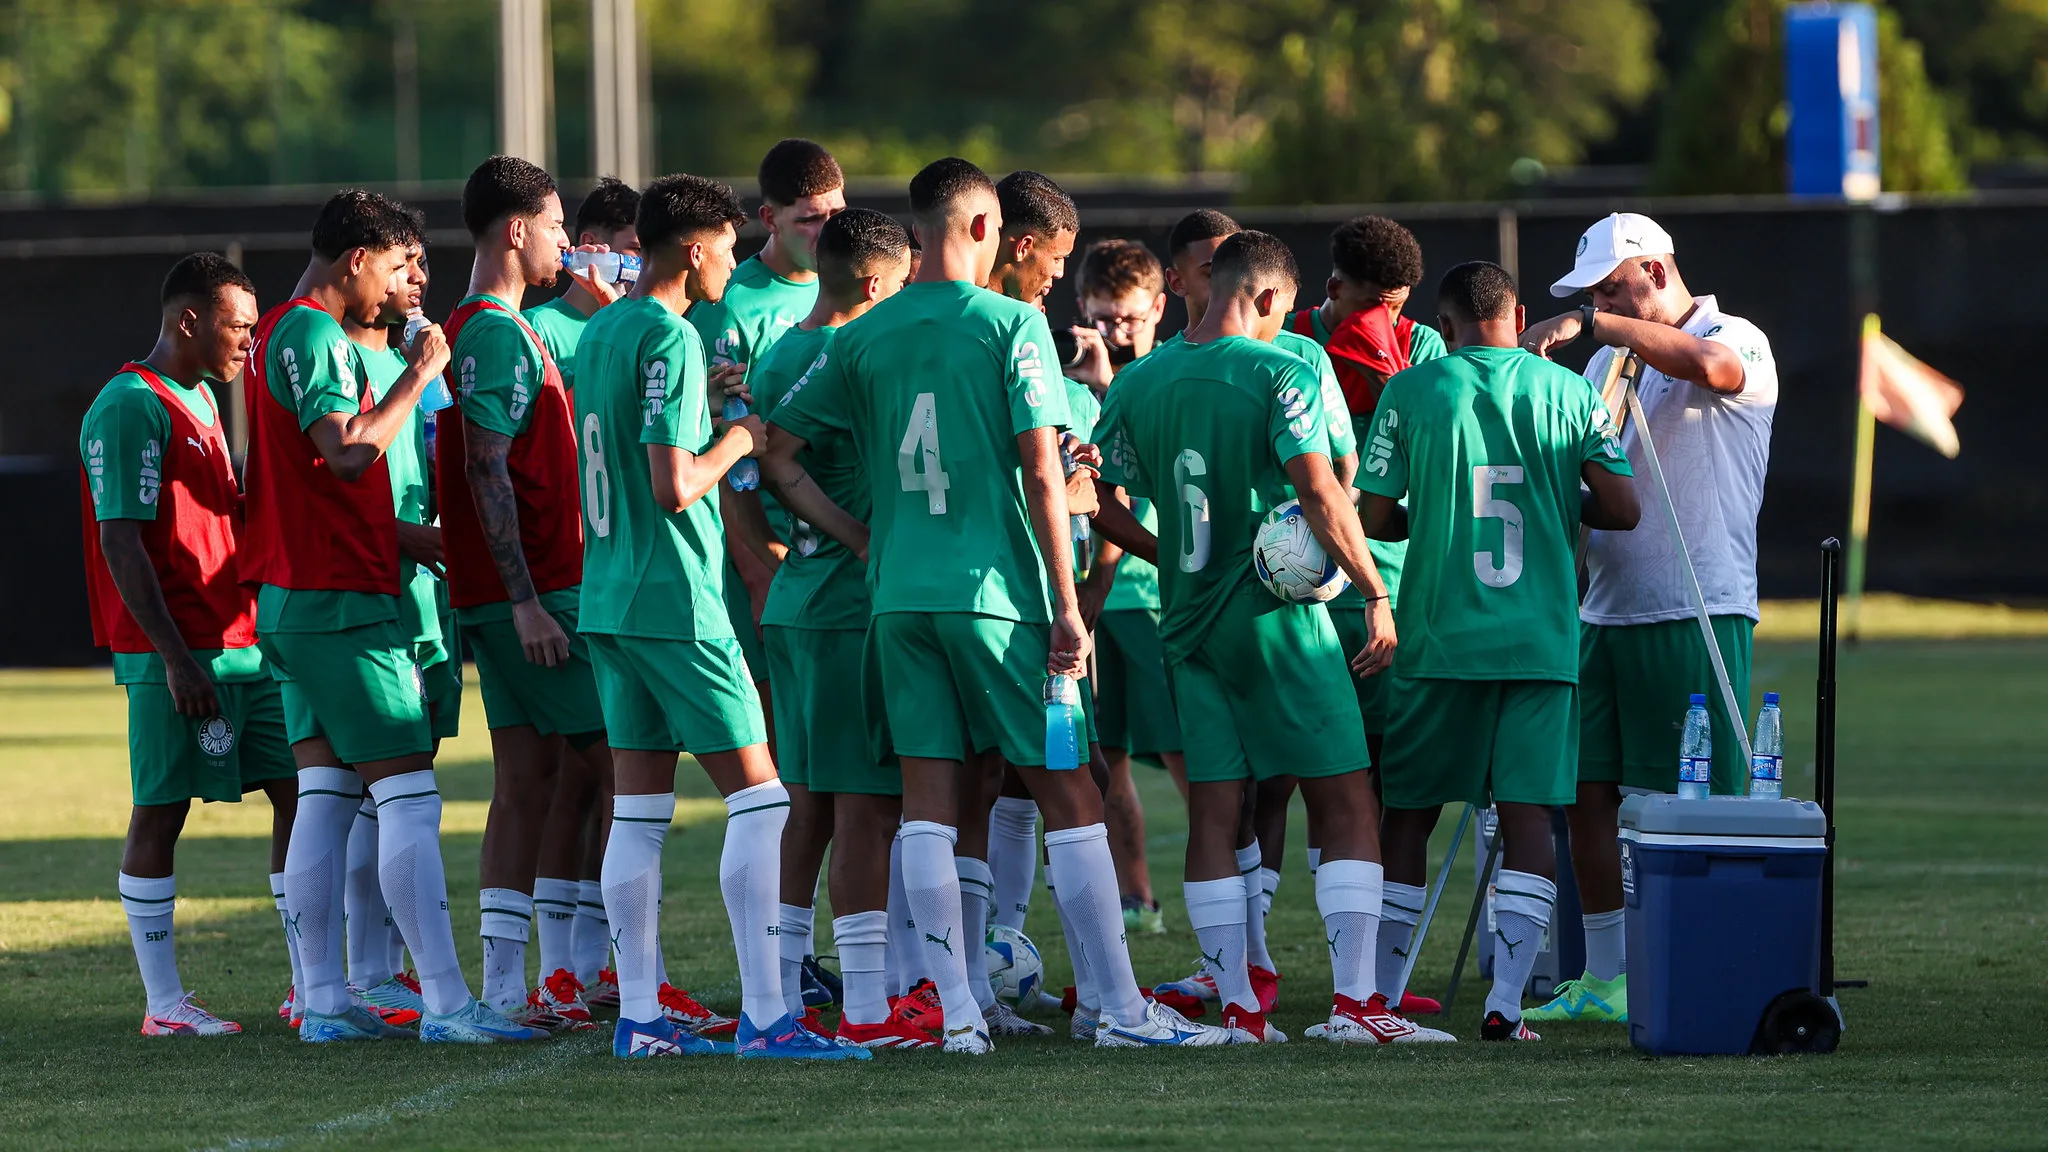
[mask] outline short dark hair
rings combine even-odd
[[[679,174],[662,177],[652,182],[641,195],[637,209],[635,225],[642,247],[651,249],[667,242],[717,230],[728,223],[736,228],[744,224],[747,218],[736,193],[726,185],[698,176]]]
[[[789,138],[778,142],[765,155],[757,172],[762,197],[771,203],[786,206],[805,196],[819,195],[844,185],[843,173],[831,153],[821,145],[807,139]]]
[[[1354,282],[1367,283],[1386,289],[1412,287],[1421,282],[1424,270],[1421,250],[1411,231],[1391,219],[1374,215],[1352,218],[1339,225],[1331,235],[1332,265],[1338,273]]]
[[[835,294],[857,280],[874,274],[878,262],[900,260],[909,252],[910,236],[897,221],[884,213],[864,208],[850,208],[833,216],[821,230],[817,244],[818,271],[823,284]]]
[[[572,244],[586,232],[601,233],[607,236],[634,226],[641,193],[615,177],[606,176],[587,194],[579,206],[574,223],[576,234],[572,239]]]
[[[1471,322],[1495,320],[1511,315],[1518,301],[1517,289],[1511,275],[1498,264],[1486,261],[1472,261],[1455,266],[1444,275],[1438,289],[1438,309],[1453,318]]]
[[[1298,289],[1299,281],[1298,265],[1292,252],[1282,240],[1268,233],[1241,229],[1231,235],[1217,248],[1212,265],[1212,279],[1219,289],[1228,290],[1285,286],[1290,289]]]
[[[1238,223],[1222,212],[1212,209],[1199,209],[1181,218],[1173,227],[1168,237],[1168,259],[1175,259],[1192,245],[1211,239],[1230,236],[1243,230]]]
[[[196,252],[181,258],[169,271],[162,284],[161,303],[166,306],[181,300],[205,301],[208,305],[216,301],[222,289],[232,287],[244,289],[254,296],[256,292],[255,284],[242,270],[223,256],[213,252]]]
[[[426,244],[426,220],[424,210],[412,205],[396,202],[391,205],[399,218],[399,228],[403,243],[417,246],[424,248]]]
[[[1138,290],[1154,296],[1164,290],[1163,268],[1156,255],[1145,245],[1133,240],[1113,238],[1096,241],[1084,251],[1077,280],[1077,297],[1083,300],[1093,297],[1116,298]]]
[[[913,177],[909,185],[910,208],[913,215],[926,218],[944,211],[961,198],[980,192],[995,195],[995,185],[981,169],[969,161],[956,157],[946,157],[928,164]]]
[[[473,237],[480,237],[497,221],[510,217],[532,216],[542,211],[548,196],[557,192],[556,182],[545,170],[529,161],[514,156],[496,155],[486,159],[468,177],[462,195],[462,214],[465,225]]]
[[[344,189],[333,196],[323,205],[311,232],[311,247],[316,254],[330,262],[357,248],[379,251],[402,247],[409,242],[409,221],[398,204],[377,193],[360,189]]]
[[[1036,171],[1019,170],[1009,174],[995,185],[1003,218],[1003,234],[1012,237],[1031,235],[1045,239],[1062,232],[1079,232],[1078,211],[1072,198],[1051,179]]]

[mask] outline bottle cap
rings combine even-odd
[[[1692,693],[1690,696],[1690,704],[1698,706],[1706,704],[1706,696],[1702,693]]]
[[[1776,692],[1766,692],[1763,696],[1763,703],[1768,706],[1780,704],[1780,695]]]

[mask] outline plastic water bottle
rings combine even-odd
[[[452,406],[454,401],[443,375],[436,375],[423,386],[418,406],[421,411],[430,415]],[[402,339],[405,349],[410,351],[419,332],[430,324],[421,309],[412,309],[407,312]],[[430,438],[429,445],[431,450],[432,425],[430,421],[428,434]]]
[[[1685,719],[1681,743],[1679,770],[1678,797],[1685,799],[1704,799],[1710,794],[1712,773],[1711,725],[1704,694],[1695,693],[1690,695],[1690,707]]]
[[[1782,721],[1778,693],[1766,692],[1756,721],[1751,760],[1749,794],[1753,799],[1782,799],[1783,773]]]
[[[758,461],[751,457],[739,459],[728,471],[727,481],[732,490],[739,492],[751,491],[757,488],[759,483]],[[724,399],[723,416],[725,420],[732,421],[750,414],[747,405],[736,396],[729,396]]]
[[[1081,763],[1080,742],[1080,696],[1077,682],[1067,675],[1053,675],[1046,678],[1043,694],[1046,710],[1046,767],[1050,770],[1077,770]]]
[[[1073,553],[1073,572],[1076,582],[1086,580],[1091,573],[1093,557],[1091,517],[1083,514],[1070,516],[1070,536]],[[1065,476],[1071,478],[1079,467],[1071,453],[1062,447],[1062,458]]]
[[[622,283],[631,284],[637,281],[642,265],[640,258],[630,254],[607,252],[567,251],[561,255],[562,268],[575,273],[594,271],[597,278],[607,283]]]

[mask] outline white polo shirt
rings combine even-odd
[[[1698,296],[1682,331],[1732,347],[1743,360],[1745,376],[1743,391],[1729,396],[1670,377],[1645,365],[1638,385],[1641,401],[1709,614],[1758,617],[1756,524],[1764,489],[1779,382],[1767,336],[1749,321],[1720,312],[1713,295]],[[1627,625],[1685,619],[1693,616],[1692,598],[1632,419],[1623,431],[1622,444],[1634,472],[1642,514],[1638,528],[1629,532],[1592,531],[1588,549],[1590,584],[1579,614],[1584,622],[1601,625]],[[1616,349],[1604,348],[1595,354],[1584,373],[1599,384]]]

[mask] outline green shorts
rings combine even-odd
[[[423,676],[413,657],[414,644],[396,619],[330,632],[278,632],[259,636],[259,643],[280,682],[287,733],[291,744],[318,737],[325,737],[345,766],[431,753],[434,745]]]
[[[1386,808],[1423,809],[1461,801],[1482,807],[1494,802],[1551,805],[1569,804],[1576,796],[1578,688],[1561,681],[1413,679],[1383,675],[1388,681],[1389,724],[1382,749],[1381,774]]]
[[[176,804],[191,800],[234,802],[266,780],[295,778],[296,766],[287,735],[279,682],[271,679],[214,685],[222,715],[200,721],[178,714],[166,683],[127,684],[132,803],[139,806]]]
[[[1181,750],[1182,745],[1178,719],[1166,677],[1157,609],[1125,609],[1103,613],[1097,622],[1094,685],[1097,721],[1102,744],[1145,757]]]
[[[432,736],[437,741],[455,737],[458,733],[463,690],[463,663],[459,658],[448,657],[422,667],[422,677],[426,686],[427,702]]]
[[[781,779],[821,793],[851,793],[897,796],[903,792],[900,771],[875,753],[876,741],[868,725],[861,686],[865,675],[865,629],[813,629],[771,626],[763,628],[766,667],[777,725],[776,764]]]
[[[1384,672],[1370,677],[1351,677],[1363,722],[1363,731],[1370,736],[1380,736],[1386,734],[1388,722],[1388,685],[1392,676]],[[1349,661],[1367,646],[1367,639],[1363,608],[1355,604],[1328,608],[1339,638],[1340,647],[1348,665]]]
[[[1581,694],[1578,778],[1667,792],[1676,791],[1680,740],[1691,693],[1706,694],[1712,723],[1714,794],[1745,795],[1749,768],[1742,761],[1741,745],[1726,711],[1696,619],[1645,624],[1581,626]],[[1711,620],[1737,700],[1747,703],[1751,674],[1754,622],[1743,616],[1718,616]]]
[[[768,678],[768,662],[762,643],[761,632],[754,614],[750,595],[736,567],[728,554],[725,573],[725,598],[729,619],[750,676],[756,684]]]
[[[1043,694],[1050,625],[1024,623],[971,613],[894,613],[876,615],[870,628],[871,666],[877,672],[883,713],[898,756],[965,761],[975,754],[997,749],[1012,765],[1043,766],[1045,762],[1045,717]]]
[[[549,612],[568,638],[569,659],[551,669],[528,661],[511,618],[462,624],[461,633],[476,664],[488,729],[530,726],[545,735],[581,736],[606,730],[588,644],[578,629],[578,608],[571,606]]]
[[[1233,595],[1194,654],[1179,663],[1168,659],[1167,672],[1180,718],[1187,779],[1193,783],[1266,778],[1282,775],[1326,777],[1369,768],[1370,760],[1346,663],[1326,610],[1320,605],[1292,605],[1281,602],[1258,585],[1248,585]]]
[[[687,752],[699,754],[729,751],[765,742],[765,727],[757,692],[736,640],[725,638],[693,641],[598,634],[586,635],[609,745],[614,749]]]

